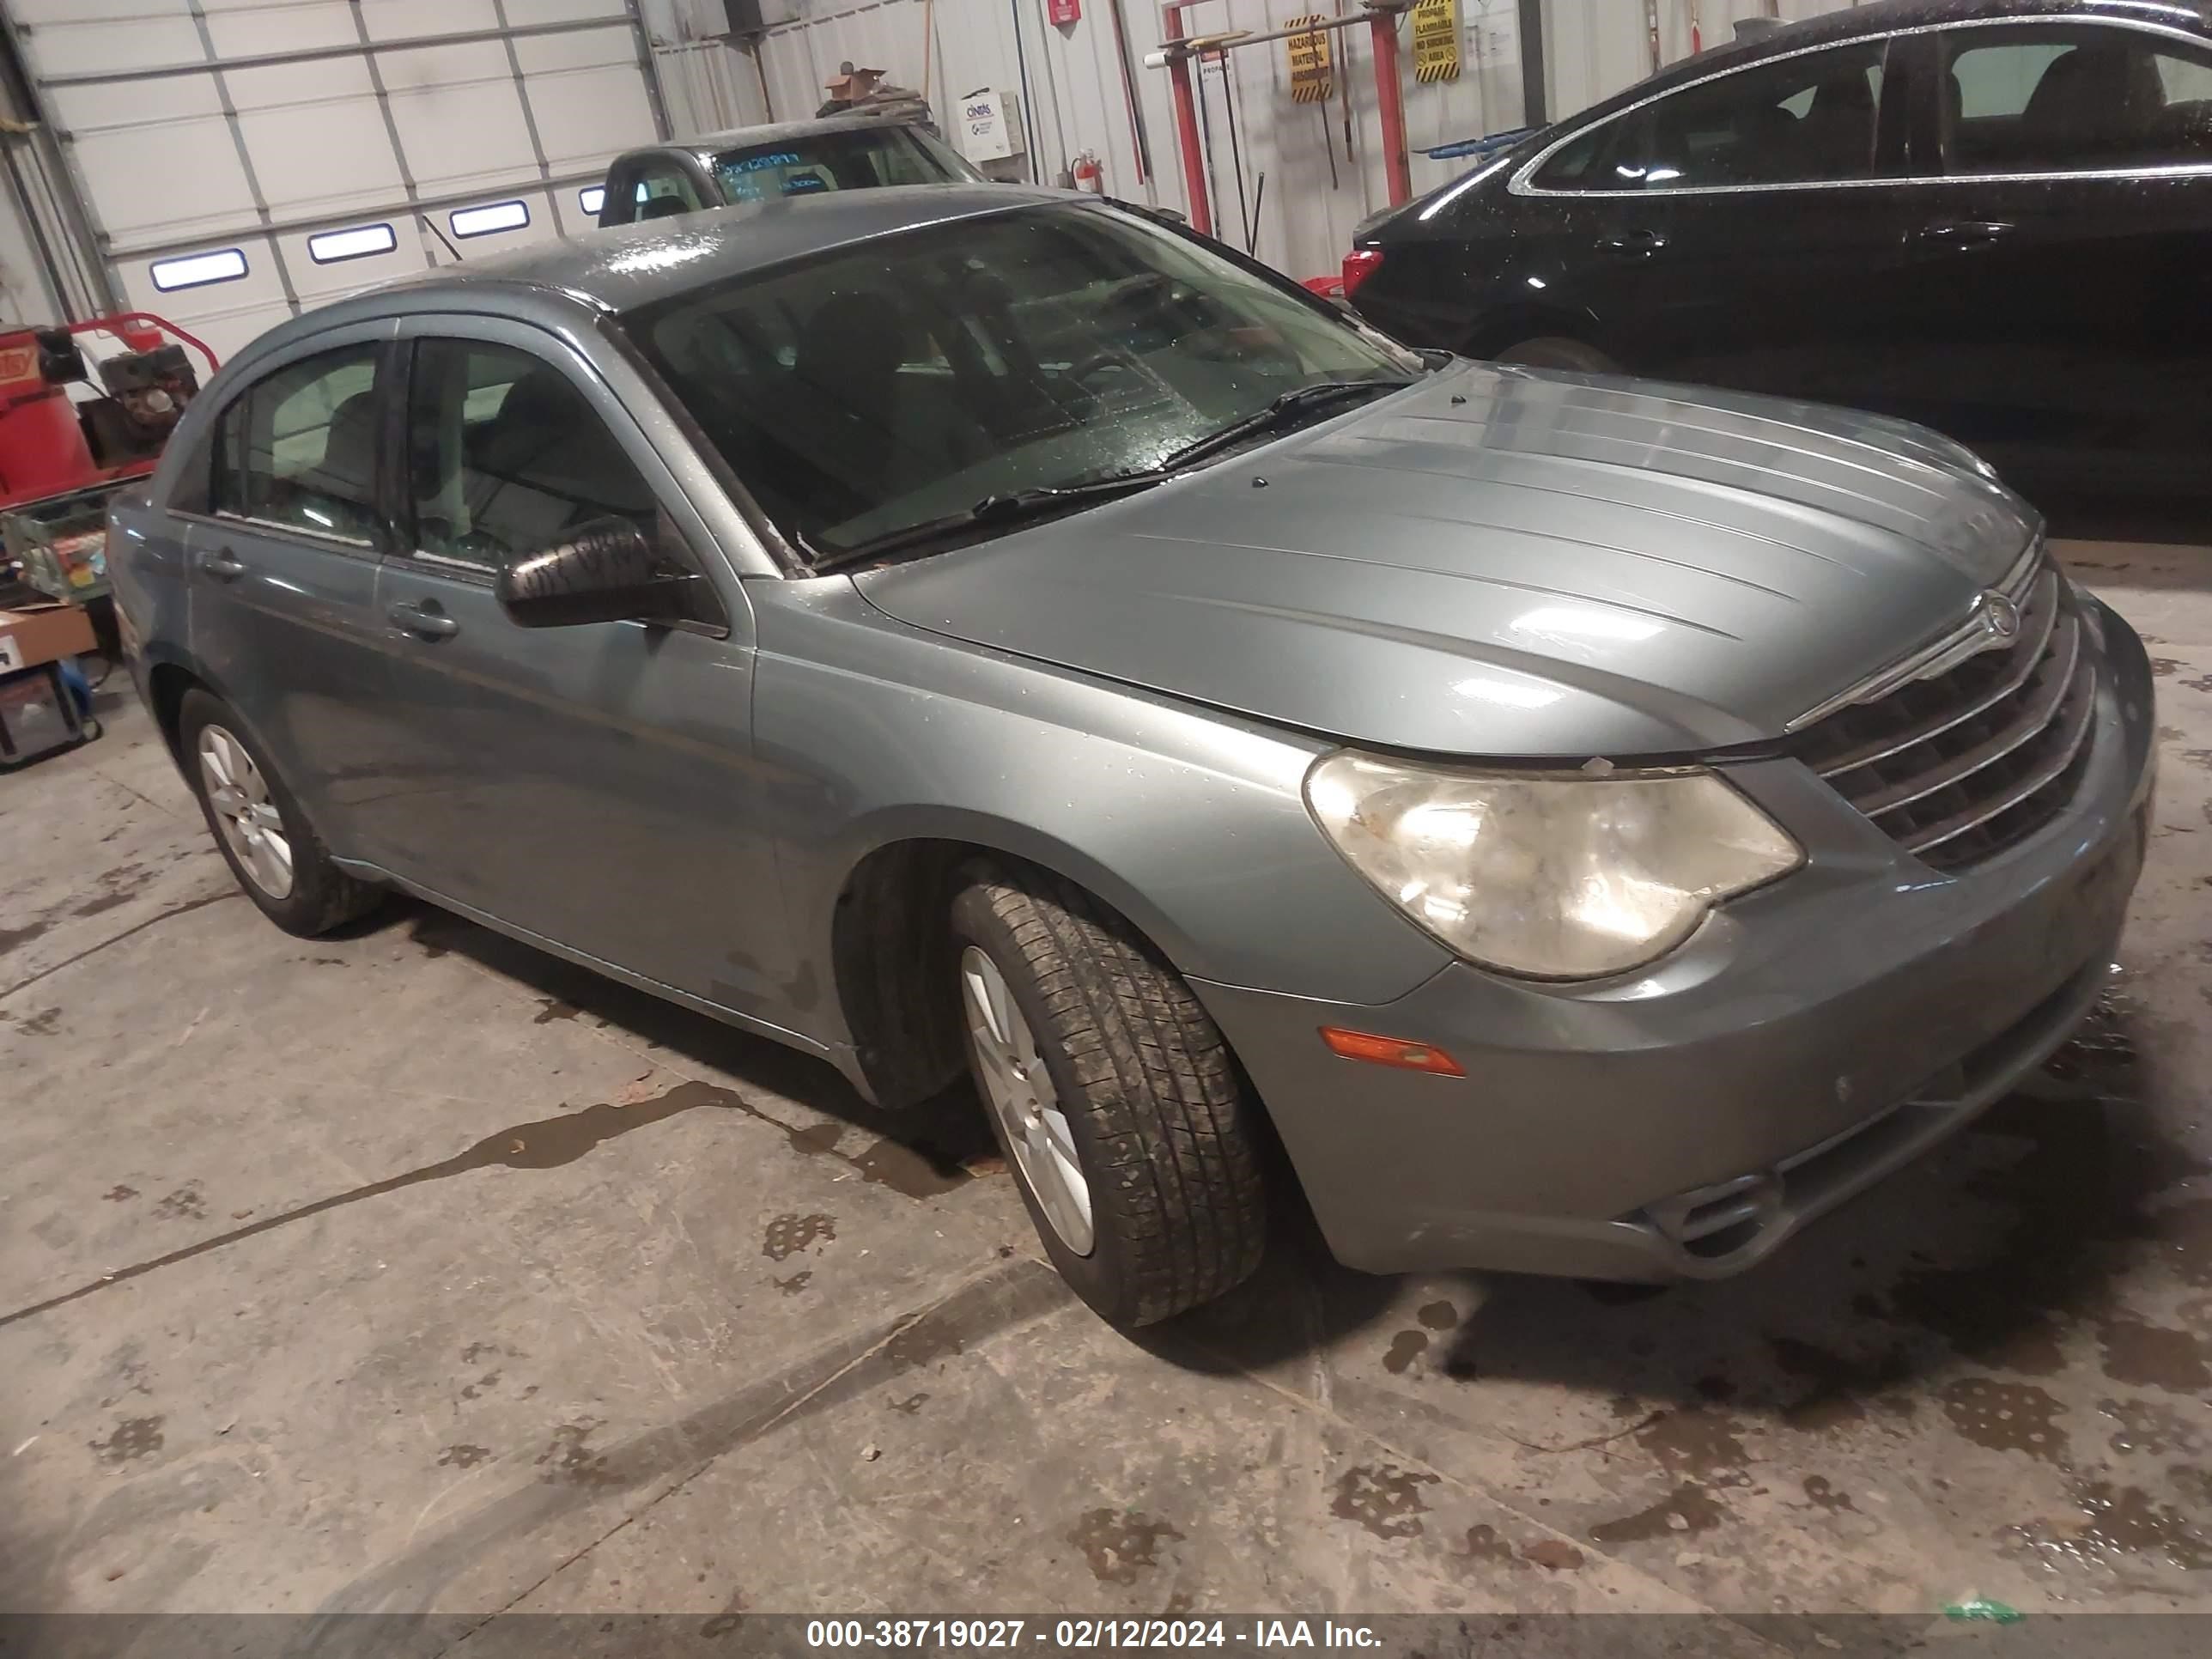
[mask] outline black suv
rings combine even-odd
[[[1345,266],[1347,295],[1358,312],[1407,342],[1533,365],[1667,377],[1863,407],[1924,422],[1981,449],[2006,471],[2070,489],[2212,489],[2212,34],[2204,5],[2134,0],[1883,0],[1715,48],[1489,157],[1457,181],[1361,227]]]

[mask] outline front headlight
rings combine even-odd
[[[1576,980],[1620,973],[1655,960],[1686,939],[1712,906],[1799,867],[1803,854],[1781,829],[1713,772],[1697,769],[1634,775],[1485,774],[1340,751],[1318,762],[1306,776],[1306,798],[1322,827],[1351,865],[1419,924],[1461,957],[1516,976]]]

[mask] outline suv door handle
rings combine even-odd
[[[1620,252],[1647,253],[1657,252],[1668,245],[1668,238],[1663,233],[1650,228],[1639,228],[1613,234],[1600,238],[1596,245],[1601,250]]]
[[[1997,241],[2016,231],[2018,226],[2008,222],[1982,221],[1941,221],[1921,226],[1910,234],[1912,241],[1940,246],[1967,247],[1986,246]]]
[[[233,580],[246,573],[247,567],[228,547],[201,554],[197,562],[198,569],[224,583]]]
[[[387,617],[398,627],[404,630],[428,639],[441,640],[451,637],[459,632],[459,624],[437,607],[432,600],[418,603],[395,603],[387,607]]]

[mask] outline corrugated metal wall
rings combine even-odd
[[[763,0],[769,28],[755,55],[731,44],[723,0],[0,0],[27,35],[33,69],[96,70],[149,61],[281,52],[321,40],[549,23],[638,9],[653,44],[653,68],[677,130],[700,131],[812,113],[826,81],[848,58],[912,86],[922,80],[927,28],[928,94],[949,129],[961,95],[986,86],[1026,93],[1025,124],[1038,176],[1049,180],[1080,150],[1097,152],[1112,193],[1186,210],[1165,71],[1142,64],[1161,41],[1158,0],[1121,0],[1152,168],[1139,169],[1107,0],[1081,0],[1079,21],[1050,26],[1044,0]],[[242,72],[231,91],[264,171],[272,217],[339,214],[353,201],[380,215],[406,196],[474,187],[496,161],[516,187],[589,171],[617,144],[649,137],[649,124],[617,28],[596,35],[518,40],[513,64],[489,39],[442,53],[439,75],[417,75],[413,54],[388,53],[386,94],[416,170],[416,189],[401,189],[362,58]],[[1348,146],[1344,105],[1293,102],[1285,46],[1270,43],[1231,52],[1227,72],[1203,75],[1218,230],[1239,244],[1266,175],[1253,240],[1261,257],[1300,277],[1334,270],[1357,221],[1387,202],[1368,30],[1360,26],[1334,36],[1337,73],[1351,93]],[[240,188],[217,189],[236,146],[219,111],[202,112],[190,157],[167,108],[185,82],[151,83],[123,99],[95,87],[60,112],[88,173],[118,144],[114,165],[91,189],[115,249],[229,235],[250,205]],[[1457,81],[1425,85],[1413,78],[1409,26],[1399,26],[1410,143],[1418,149],[1516,125],[1522,115],[1516,0],[1460,0],[1462,70]],[[1647,74],[1650,54],[1644,0],[1547,0],[1545,38],[1550,112],[1568,113]],[[284,310],[386,274],[376,258],[325,269],[300,258],[295,298],[247,283],[210,291],[238,315],[209,319],[232,345]],[[1193,31],[1273,30],[1304,13],[1351,9],[1356,0],[1200,0],[1188,13]],[[1712,44],[1768,0],[1657,0],[1662,56],[1686,54],[1693,18]],[[41,302],[24,227],[0,222],[0,255],[25,308]],[[530,234],[580,228],[573,185],[544,197]],[[404,263],[438,258],[409,215],[392,217]],[[529,87],[544,162],[520,137],[515,86]],[[1425,191],[1461,169],[1414,155],[1413,187]],[[179,299],[142,292],[144,265],[125,258],[122,285],[132,300]],[[1834,9],[1849,0],[1778,0],[1785,17]],[[83,63],[52,61],[83,39],[100,49]],[[485,58],[482,73],[459,74],[464,50]],[[204,18],[212,48],[194,35],[193,18]],[[289,76],[283,96],[261,82]]]
[[[1114,40],[1110,0],[1080,0],[1080,21],[1054,27],[1041,0],[766,0],[771,25],[755,57],[720,41],[728,27],[721,0],[647,0],[662,81],[677,126],[701,130],[811,114],[843,60],[881,69],[902,85],[921,84],[928,29],[927,94],[949,131],[961,96],[985,86],[1026,93],[1025,120],[1037,177],[1049,182],[1080,150],[1098,155],[1109,193],[1187,210],[1165,71],[1142,64],[1162,40],[1158,0],[1122,0],[1137,90],[1152,165],[1149,178],[1140,169]],[[1334,271],[1357,222],[1387,202],[1369,33],[1363,26],[1334,35],[1336,72],[1351,89],[1349,146],[1344,106],[1295,103],[1283,43],[1243,47],[1204,76],[1218,233],[1243,245],[1263,173],[1267,181],[1252,238],[1259,256],[1299,277]],[[1413,79],[1409,24],[1399,25],[1402,80],[1416,192],[1449,180],[1462,165],[1429,161],[1419,149],[1520,125],[1523,113],[1516,0],[1460,0],[1461,70],[1456,81],[1425,84]],[[1652,58],[1644,0],[1547,0],[1547,107],[1557,118],[1649,74]],[[1688,54],[1693,21],[1708,46],[1729,37],[1735,19],[1773,14],[1795,18],[1852,3],[1836,0],[1657,0],[1662,62]],[[1190,32],[1272,31],[1305,14],[1349,10],[1354,0],[1201,0],[1187,12]]]
[[[923,75],[925,21],[933,29],[927,92],[943,121],[975,88],[1027,89],[1025,120],[1038,176],[1048,182],[1082,150],[1099,156],[1109,194],[1187,210],[1165,71],[1142,63],[1162,40],[1158,0],[1123,0],[1134,82],[1152,162],[1150,176],[1140,168],[1107,0],[1081,0],[1081,19],[1060,28],[1047,22],[1044,0],[815,0],[795,20],[769,30],[760,52],[775,117],[811,114],[843,60],[884,69],[900,83],[918,86]],[[1349,77],[1352,140],[1347,155],[1343,105],[1300,105],[1291,100],[1287,53],[1280,42],[1230,53],[1228,77],[1212,70],[1204,76],[1219,233],[1242,246],[1242,221],[1257,211],[1256,250],[1261,258],[1301,276],[1334,270],[1353,224],[1387,201],[1368,33],[1361,27],[1335,35],[1338,75]],[[1521,78],[1513,0],[1461,0],[1463,38],[1460,79],[1426,86],[1413,81],[1407,46],[1405,95],[1411,143],[1420,147],[1514,125],[1521,119]],[[1304,15],[1336,10],[1335,0],[1204,0],[1188,13],[1192,32],[1272,31]],[[1457,169],[1414,157],[1415,188],[1444,181]],[[739,86],[740,119],[763,114],[756,83]],[[663,52],[663,77],[673,106],[686,94]],[[751,74],[751,60],[732,52],[744,83]],[[1240,216],[1236,173],[1241,161],[1245,212]]]
[[[1652,72],[1650,20],[1643,0],[1546,0],[1546,62],[1550,112],[1556,119],[1587,106]],[[1693,24],[1705,48],[1732,39],[1737,20],[1774,16],[1790,21],[1855,6],[1859,0],[1659,0],[1656,8],[1661,63],[1672,64],[1691,54]]]

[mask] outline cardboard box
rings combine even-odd
[[[0,674],[97,650],[95,637],[88,613],[77,605],[54,604],[0,611]]]

